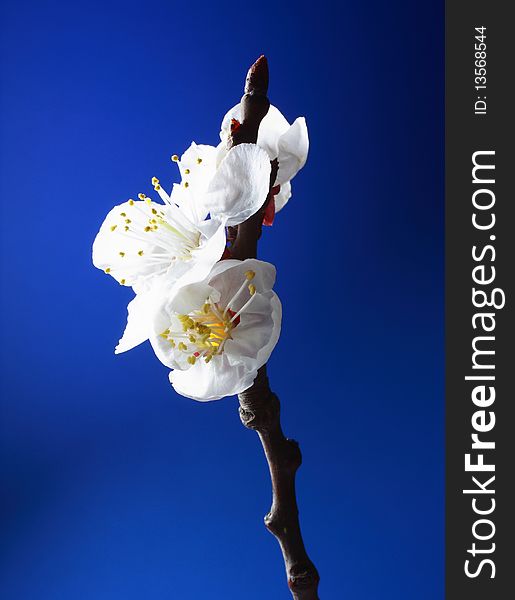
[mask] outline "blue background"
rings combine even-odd
[[[247,67],[264,51],[271,67],[270,97],[289,119],[306,115],[312,144],[307,165],[294,181],[294,198],[263,237],[259,253],[278,267],[277,290],[284,304],[284,332],[269,364],[272,385],[282,400],[284,430],[300,441],[305,460],[297,478],[303,531],[310,554],[321,572],[321,598],[418,600],[443,598],[443,4],[439,2],[278,2],[84,2],[3,0],[1,12],[1,66],[2,334],[1,470],[2,524],[0,596],[6,600],[200,599],[288,599],[279,547],[261,523],[270,505],[269,475],[256,435],[240,426],[235,397],[204,405],[175,395],[168,382],[166,371],[147,344],[119,357],[112,352],[125,324],[125,306],[132,294],[91,266],[89,249],[100,223],[110,207],[142,191],[151,193],[151,176],[172,182],[179,174],[168,158],[194,141],[216,144],[221,115],[239,99]]]

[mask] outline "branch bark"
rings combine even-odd
[[[319,575],[305,548],[300,528],[295,486],[295,477],[302,460],[298,443],[284,436],[280,421],[280,404],[276,395],[271,391],[265,365],[259,371],[253,386],[238,396],[240,405],[239,412],[242,424],[258,433],[268,464],[271,477],[273,496],[272,507],[264,519],[266,527],[278,540],[283,555],[289,588],[295,600],[318,600]],[[268,67],[266,58],[262,56],[250,68],[246,78],[245,93],[241,100],[242,112],[241,123],[233,122],[229,147],[242,143],[256,143],[259,126],[270,105],[267,95],[268,85]],[[272,161],[272,167],[269,193],[261,209],[246,221],[230,232],[232,240],[231,254],[236,259],[256,258],[258,241],[261,235],[263,217],[267,203],[272,200],[271,190],[276,178],[278,166],[277,161]]]

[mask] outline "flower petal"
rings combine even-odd
[[[271,166],[267,153],[255,144],[241,144],[231,149],[222,161],[210,184],[205,199],[205,206],[212,216],[226,220],[226,224],[232,226],[240,224],[259,210],[265,201],[269,190]]]
[[[291,197],[291,186],[290,182],[286,182],[280,186],[279,193],[274,196],[275,204],[275,213],[279,212],[286,204]]]
[[[235,395],[242,392],[251,387],[257,374],[257,370],[248,371],[243,365],[234,366],[230,365],[226,355],[215,356],[208,365],[203,361],[199,361],[189,369],[184,371],[178,370],[172,371],[169,376],[171,384],[178,393],[189,398],[200,401],[208,401],[217,400],[227,396]]]
[[[217,164],[217,148],[209,145],[199,145],[193,142],[177,162],[180,170],[182,180],[181,184],[174,184],[172,191],[172,200],[180,207],[193,223],[197,224],[206,218],[207,214],[202,199],[216,170]]]
[[[298,117],[289,129],[281,135],[278,141],[278,157],[279,167],[276,184],[281,185],[291,180],[304,165],[307,159],[309,147],[309,140],[305,117]]]
[[[253,301],[248,310],[241,315],[240,323],[233,331],[231,340],[227,341],[224,352],[225,352],[231,365],[237,365],[243,363],[247,369],[258,369],[265,364],[272,352],[280,336],[282,311],[280,301],[274,292],[270,291],[264,294],[256,293],[256,297]]]
[[[255,275],[252,281],[258,291],[262,293],[270,291],[275,283],[276,273],[275,267],[270,263],[254,259],[249,259],[242,261],[234,259],[220,261],[213,268],[207,281],[210,286],[218,290],[220,294],[220,302],[223,306],[227,306],[245,279],[245,274],[249,271],[253,271]],[[239,310],[247,300],[249,296],[244,296],[232,304],[231,309],[235,311]]]
[[[278,143],[281,135],[283,135],[288,129],[290,127],[288,122],[282,114],[275,106],[271,105],[267,114],[262,121],[259,128],[258,135],[257,144],[267,152],[271,161],[279,156],[279,148]]]
[[[115,354],[119,354],[127,351],[137,346],[145,341],[149,338],[150,333],[152,309],[152,305],[155,300],[155,295],[151,292],[145,292],[137,294],[133,300],[127,306],[128,313],[127,324],[122,337],[115,349]]]

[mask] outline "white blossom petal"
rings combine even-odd
[[[232,339],[226,343],[225,352],[231,365],[237,366],[242,363],[250,370],[259,368],[267,362],[279,339],[281,327],[282,311],[280,300],[273,291],[256,298],[249,310],[242,315],[239,325],[235,328]]]
[[[225,220],[227,225],[236,225],[241,223],[258,211],[265,202],[269,189],[271,168],[267,153],[254,144],[240,144],[229,151],[221,163],[209,185],[208,192],[205,197],[205,208],[214,216]]]
[[[200,360],[188,370],[175,370],[170,373],[169,379],[176,392],[186,397],[199,401],[211,401],[220,399],[226,396],[235,395],[251,387],[257,374],[257,370],[247,371],[243,365],[235,366],[229,364],[227,357],[222,355],[218,361],[214,359],[208,364]]]
[[[278,157],[279,167],[276,184],[281,185],[291,180],[304,165],[307,159],[309,147],[309,141],[305,117],[298,117],[289,129],[280,136],[278,140]]]
[[[149,339],[151,331],[153,310],[154,305],[159,296],[156,290],[136,294],[135,298],[127,306],[128,313],[127,324],[122,337],[115,349],[115,354],[119,354],[134,348]]]
[[[276,277],[276,270],[273,264],[255,259],[248,259],[244,261],[233,259],[227,259],[219,262],[215,264],[207,280],[208,284],[219,291],[220,295],[220,302],[224,305],[228,305],[240,287],[245,277],[245,273],[252,270],[255,274],[252,282],[261,293],[268,292],[273,288]],[[236,311],[239,310],[244,303],[244,298],[239,298],[231,303],[231,308]]]
[[[275,213],[279,212],[287,203],[291,196],[291,186],[290,182],[286,182],[280,186],[280,192],[274,196],[275,206]]]
[[[217,164],[217,148],[209,145],[199,145],[193,142],[179,159],[175,156],[181,175],[181,184],[174,184],[171,196],[172,201],[176,203],[192,222],[197,224],[206,218],[207,214],[203,201],[203,197],[216,170]]]
[[[280,159],[280,149],[278,144],[281,135],[285,134],[290,126],[287,120],[275,106],[271,105],[266,115],[262,121],[259,128],[258,135],[257,144],[261,147],[266,150],[271,160],[276,158]]]

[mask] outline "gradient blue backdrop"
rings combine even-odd
[[[109,207],[142,191],[151,192],[150,177],[173,181],[178,174],[169,157],[195,142],[216,143],[220,118],[239,98],[246,69],[262,51],[268,55],[271,68],[270,98],[290,120],[305,114],[310,129],[311,153],[305,169],[294,181],[294,198],[261,241],[261,257],[275,262],[278,270],[277,290],[284,304],[284,330],[270,363],[271,380],[282,401],[285,432],[300,440],[305,457],[297,479],[303,529],[310,554],[320,570],[322,599],[433,600],[443,597],[443,312],[442,308],[443,202],[443,2],[384,1],[354,2],[256,2],[96,1],[87,3],[3,0],[1,12],[1,56],[2,340],[1,465],[2,483],[1,597],[6,600],[200,599],[279,600],[288,598],[278,545],[261,523],[270,503],[269,475],[256,436],[240,425],[235,398],[202,405],[176,395],[168,384],[167,369],[156,360],[148,344],[116,358],[112,350],[122,331],[130,293],[90,265],[90,245]]]

